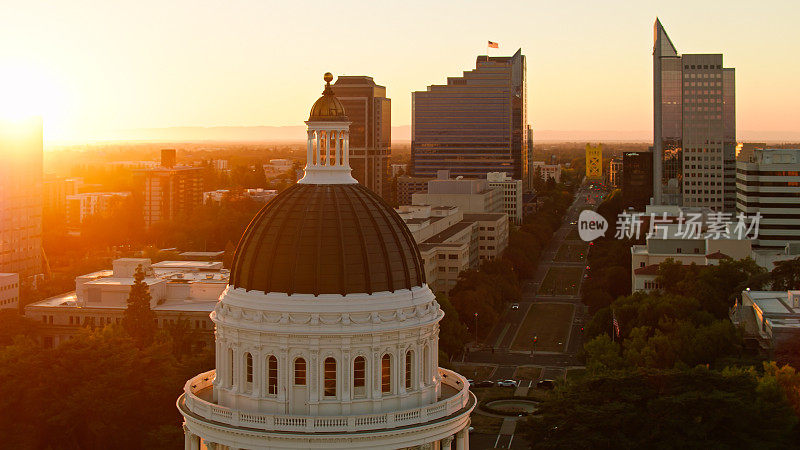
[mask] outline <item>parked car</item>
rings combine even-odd
[[[517,387],[517,382],[514,380],[501,380],[503,381],[499,381],[495,384],[499,387]]]
[[[489,380],[482,380],[484,381],[480,381],[473,383],[471,383],[472,386],[478,388],[492,387],[494,386],[494,382]]]
[[[555,381],[551,379],[544,379],[537,382],[537,388],[542,389],[551,390],[555,388]]]
[[[515,309],[513,310],[519,309],[519,305],[518,303],[514,303],[511,305],[511,309]]]

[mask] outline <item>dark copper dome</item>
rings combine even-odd
[[[283,192],[260,211],[249,225],[238,244],[229,281],[233,287],[270,292],[313,294],[332,294],[369,293],[409,288],[422,285],[425,281],[422,260],[411,233],[396,212],[370,190],[359,184],[298,184]]]

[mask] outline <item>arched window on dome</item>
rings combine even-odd
[[[388,354],[384,354],[381,360],[381,390],[382,394],[390,394],[392,390],[391,377],[391,356]]]
[[[267,359],[267,379],[268,383],[267,387],[267,391],[269,395],[277,395],[278,387],[278,366],[277,359],[274,355],[270,355]]]
[[[232,387],[233,383],[234,365],[234,354],[232,349],[228,347],[227,354],[227,359],[228,365],[227,369],[228,369],[226,376],[225,383],[228,387]]]
[[[298,386],[306,386],[306,362],[304,358],[297,358],[294,362],[294,384]]]
[[[324,360],[324,396],[329,397],[335,397],[337,394],[337,364],[335,358],[329,357]]]
[[[245,369],[246,367],[245,376],[245,383],[253,383],[253,359],[251,353],[245,353]]]
[[[407,350],[405,357],[405,390],[411,390],[413,385],[413,363],[414,355],[412,350]]]
[[[365,385],[366,377],[366,361],[363,356],[359,356],[354,359],[353,372],[353,376],[354,396],[358,397],[362,397],[366,395],[366,389]]]

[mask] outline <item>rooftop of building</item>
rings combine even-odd
[[[428,244],[437,243],[442,243],[457,234],[473,226],[473,222],[469,222],[461,221],[441,232],[431,237],[424,242]]]
[[[465,213],[463,216],[464,221],[497,221],[502,219],[507,214],[503,213]]]

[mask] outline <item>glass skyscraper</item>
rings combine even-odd
[[[653,52],[654,78],[654,138],[653,187],[654,203],[706,207],[721,211],[733,211],[735,207],[735,149],[736,145],[735,110],[735,87],[734,68],[723,68],[723,54],[679,54],[658,18],[654,26],[654,48]]]
[[[528,155],[526,65],[520,48],[512,57],[477,56],[476,69],[463,73],[462,77],[448,77],[446,85],[432,85],[425,90],[412,93],[412,157],[410,170],[412,175],[418,177],[435,177],[438,170],[449,169],[452,176],[463,176],[467,178],[485,178],[488,172],[504,172],[513,178],[527,183]]]

